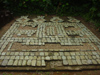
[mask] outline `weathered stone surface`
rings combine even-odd
[[[57,23],[48,22],[38,23],[38,20],[37,23],[31,22],[26,22],[30,19],[26,20],[27,18],[28,17],[24,17],[25,21],[26,19],[25,24],[21,19],[16,21],[7,32],[7,33],[4,34],[0,40],[0,65],[3,66],[7,66],[11,67],[16,66],[22,66],[29,67],[34,66],[33,68],[41,69],[41,68],[45,69],[46,68],[50,69],[49,67],[55,68],[59,69],[60,67],[59,66],[63,67],[65,69],[79,69],[80,67],[77,66],[83,66],[80,68],[83,68],[85,66],[95,66],[100,64],[100,52],[98,51],[100,46],[100,40],[92,33],[81,23],[68,23],[66,22],[62,23],[58,23],[58,20]],[[56,20],[57,18],[58,17],[53,18]],[[19,46],[14,46],[17,44]],[[71,27],[72,29],[68,28]],[[40,16],[39,18],[41,19]],[[54,64],[49,64],[52,63]],[[31,29],[32,27],[32,31]],[[28,27],[25,27],[26,26]],[[76,68],[77,67],[79,68]]]
[[[27,62],[27,60],[23,60],[22,62],[22,66],[26,66]]]
[[[70,52],[71,55],[75,55],[75,52]]]
[[[91,60],[87,60],[88,65],[89,64],[92,64],[92,61]]]
[[[4,56],[0,56],[0,59],[4,59],[6,57]]]
[[[25,52],[24,55],[29,55],[29,52]]]
[[[28,66],[30,66],[32,62],[30,61],[32,60],[28,60],[27,63]]]
[[[80,59],[76,59],[76,62],[79,64],[77,65],[82,65],[82,63]]]
[[[19,52],[15,52],[15,55],[19,55]]]
[[[62,59],[65,60],[66,58],[66,56],[62,56]]]
[[[37,61],[36,67],[37,66],[41,66],[42,65],[42,61],[38,60]]]
[[[11,56],[10,59],[15,59],[15,56]]]
[[[21,66],[23,61],[24,60],[18,60],[18,66]]]
[[[82,60],[82,64],[86,65],[87,63],[88,65],[87,61],[88,60]]]
[[[60,56],[64,56],[64,53],[63,52],[59,52]]]
[[[74,65],[73,64],[72,60],[68,60],[68,64],[70,65]]]
[[[31,65],[34,66],[36,66],[36,62],[37,64],[36,60],[32,60],[32,61]]]
[[[68,65],[68,60],[63,60],[63,65]]]
[[[18,61],[20,60],[15,60],[13,64],[13,66],[17,66],[18,65]]]
[[[67,59],[72,59],[71,56],[67,56]]]
[[[46,55],[45,60],[50,60],[50,58],[51,57],[47,56]]]
[[[97,61],[92,59],[92,63],[95,64],[97,64]]]
[[[77,65],[77,64],[76,60],[72,60],[73,65]]]
[[[84,57],[83,55],[79,57],[83,60],[85,59],[85,56]]]
[[[5,59],[10,59],[10,56],[5,56],[4,60]]]
[[[44,52],[40,52],[40,56],[44,56]]]
[[[22,52],[20,52],[19,55],[21,55],[21,56],[25,54]]]
[[[46,66],[46,64],[44,60],[42,60],[42,66]]]
[[[6,52],[2,52],[2,55],[6,55]]]
[[[6,66],[8,62],[8,60],[6,59],[4,60],[3,61],[1,65],[3,66]]]
[[[53,56],[53,59],[56,60],[58,59],[58,56]]]
[[[25,59],[28,60],[29,58],[29,56],[25,56]]]
[[[15,61],[10,59],[7,64],[8,66],[12,66],[13,64],[13,62]]]

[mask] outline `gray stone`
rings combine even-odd
[[[46,55],[45,60],[50,60],[50,58],[51,57],[47,56]]]
[[[15,55],[19,55],[19,52],[15,52]]]
[[[59,53],[55,52],[54,54],[55,56],[59,56]]]
[[[25,53],[21,52],[18,54],[22,56],[22,55]]]
[[[2,52],[2,55],[6,55],[6,52]]]
[[[65,60],[66,58],[66,56],[62,56],[62,59]]]
[[[63,58],[60,56],[58,56],[58,60],[61,60]]]
[[[45,56],[48,56],[50,54],[47,52],[45,52]]]
[[[79,57],[83,60],[85,59],[85,56],[84,57],[83,55]]]
[[[73,64],[72,60],[68,60],[68,64],[70,65],[74,65]]]
[[[40,56],[44,56],[44,52],[40,52]]]
[[[13,62],[15,61],[10,59],[7,64],[8,66],[12,66],[13,64]]]
[[[59,52],[60,56],[64,56],[64,53],[63,52]]]
[[[31,60],[28,60],[27,63],[28,66],[32,65],[31,64]]]
[[[34,66],[36,66],[36,60],[32,60],[32,61],[31,65]]]
[[[75,52],[70,52],[71,55],[75,55]]]
[[[8,62],[8,60],[6,59],[4,60],[3,61],[1,65],[3,66],[6,66]]]
[[[10,59],[10,56],[5,56],[4,60],[5,59]]]
[[[29,55],[29,52],[25,52],[24,55]]]
[[[100,59],[96,59],[97,63],[100,64]]]
[[[21,56],[18,58],[23,60],[24,58],[24,56]]]
[[[93,65],[94,64],[98,64],[96,60],[92,60]]]
[[[53,56],[53,59],[56,60],[58,59],[58,56]]]
[[[19,56],[16,56],[15,59],[19,59]]]
[[[15,59],[15,56],[11,56],[10,59]]]
[[[18,60],[18,66],[21,66],[23,61],[24,60]]]
[[[72,59],[71,56],[67,56],[67,59]]]
[[[77,65],[77,64],[76,60],[72,60],[73,65]]]
[[[71,54],[68,52],[64,52],[65,54],[65,56],[67,56]]]
[[[68,65],[68,60],[63,60],[63,65]]]
[[[33,56],[29,56],[29,59],[32,60],[33,58]]]
[[[25,59],[28,60],[29,58],[29,56],[25,56]]]
[[[5,57],[6,56],[1,56],[0,59],[4,59]]]
[[[87,63],[88,65],[87,61],[88,60],[82,60],[82,64],[86,65]]]
[[[91,60],[87,60],[88,65],[89,64],[92,64],[92,61]]]
[[[15,60],[13,64],[13,66],[17,66],[18,65],[18,61],[20,60]]]
[[[36,60],[37,58],[37,56],[34,56],[33,59]]]
[[[37,65],[35,66],[41,66],[42,64],[41,65],[42,61],[38,60],[37,61]]]
[[[76,59],[80,59],[80,56],[76,56],[75,55]]]
[[[46,66],[46,64],[44,60],[42,60],[42,66]]]
[[[76,59],[76,61],[78,65],[82,65],[82,63],[80,59]]]
[[[10,55],[14,55],[16,53],[14,52],[10,52]]]
[[[27,62],[27,60],[23,60],[22,62],[22,66],[26,66]]]

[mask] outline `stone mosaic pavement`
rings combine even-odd
[[[67,22],[66,22],[62,19],[58,17],[54,17],[50,19],[50,22],[47,22],[44,17],[45,16],[38,16],[38,17],[33,19],[29,19],[28,16],[21,16],[20,18],[16,19],[16,20],[12,25],[8,31],[4,34],[0,40],[0,70],[6,69],[13,70],[54,70],[52,69],[59,70],[70,70],[89,69],[100,68],[100,40],[86,27],[78,20],[74,18],[70,17],[67,18],[69,18]]]

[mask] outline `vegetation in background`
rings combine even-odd
[[[0,9],[4,8],[9,10],[15,14],[16,15],[25,15],[29,14],[27,15],[37,14],[37,15],[54,14],[62,16],[80,16],[84,18],[85,20],[93,22],[99,29],[100,31],[100,0],[1,0],[0,3]]]

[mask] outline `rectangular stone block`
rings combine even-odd
[[[32,62],[31,60],[28,60],[27,63],[28,66],[30,66]]]
[[[18,64],[16,65],[21,66],[22,66],[22,64],[23,60],[18,60]]]
[[[17,66],[18,65],[18,61],[20,60],[15,60],[13,64],[13,66]]]
[[[6,59],[4,60],[3,61],[1,65],[3,66],[6,66],[9,60],[8,59]]]
[[[37,61],[36,66],[41,66],[42,65],[42,61],[38,60]]]
[[[42,60],[42,66],[46,66],[46,64],[44,60]]]
[[[68,65],[68,60],[63,60],[63,65]]]
[[[27,60],[23,60],[22,62],[22,66],[26,66],[27,64]]]
[[[76,59],[76,62],[79,64],[77,65],[82,65],[82,63],[80,59]]]
[[[36,62],[37,64],[36,60],[32,60],[32,61],[31,65],[34,66],[36,66]]]
[[[76,60],[72,60],[73,65],[77,65],[77,64]]]
[[[74,65],[73,64],[72,60],[68,60],[68,64],[70,65]]]
[[[14,62],[15,61],[10,59],[7,64],[7,66],[12,66]]]

